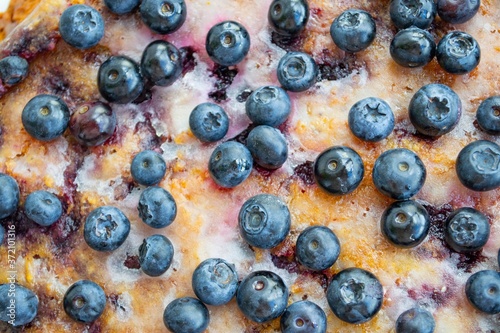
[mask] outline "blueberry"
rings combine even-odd
[[[260,323],[266,322],[278,318],[286,309],[288,298],[288,289],[281,277],[275,273],[270,271],[254,271],[242,280],[238,288],[236,296],[237,303],[239,308],[247,318],[255,322]]]
[[[0,219],[6,218],[14,213],[17,209],[19,202],[20,196],[20,192],[19,187],[15,179],[8,175],[0,172]]]
[[[281,243],[289,233],[291,224],[291,218],[289,210],[286,204],[277,196],[270,194],[259,194],[248,199],[242,206],[239,212],[238,220],[240,233],[244,240],[252,246],[259,248],[270,249]]]
[[[160,34],[170,34],[178,30],[185,22],[187,14],[187,8],[184,0],[142,0],[140,7],[140,14],[143,22],[153,31]]]
[[[135,155],[132,161],[130,170],[133,178],[136,182],[142,185],[149,186],[158,184],[163,178],[166,172],[166,164],[161,154],[151,150],[145,150]]]
[[[376,27],[375,22],[370,14],[366,11],[355,9],[350,9],[341,13],[333,22],[330,28],[330,34],[335,44],[343,51],[352,53],[362,51],[371,45],[376,35]]]
[[[5,284],[0,284],[0,321],[8,322],[14,320],[13,326],[21,326],[29,323],[37,316],[39,301],[37,295],[31,290],[16,283],[7,283]],[[10,330],[6,331],[10,333]]]
[[[10,86],[17,84],[24,80],[28,76],[29,64],[25,59],[18,56],[9,56],[0,60],[0,79],[2,84]]]
[[[279,87],[271,86],[263,86],[252,92],[246,101],[245,107],[247,115],[254,124],[259,125],[266,125],[276,127],[282,124],[288,117],[291,111],[291,101],[286,91]]]
[[[65,102],[57,96],[42,94],[34,97],[27,103],[22,112],[22,122],[25,129],[33,138],[42,141],[50,141],[57,138],[62,135],[68,126],[70,117],[69,109]]]
[[[441,84],[428,84],[418,90],[411,99],[409,107],[409,118],[413,125],[419,133],[429,136],[435,137],[443,135],[450,132],[457,124],[460,118],[462,109],[462,104],[460,98],[452,89],[445,85]]]
[[[398,318],[396,322],[396,333],[433,333],[435,328],[435,321],[433,315],[427,310],[420,308],[412,308],[402,313]]]
[[[217,258],[210,258],[199,264],[193,273],[192,280],[192,288],[197,297],[203,302],[210,305],[222,305],[228,303],[234,296],[238,287],[238,276],[233,265],[223,259]]]
[[[489,314],[496,314],[500,313],[500,273],[492,270],[482,270],[484,271],[479,271],[471,275],[467,281],[465,287],[465,292],[468,300],[477,310]]]
[[[97,251],[112,251],[118,248],[126,239],[130,231],[130,223],[126,216],[117,208],[109,206],[102,206],[95,209],[87,216],[84,227],[84,238],[89,247]]]
[[[62,206],[61,202],[58,197],[51,193],[44,190],[41,190],[30,193],[25,200],[24,209],[26,214],[29,219],[42,226],[50,226],[60,218],[62,214]]]
[[[500,95],[492,96],[482,101],[477,110],[476,117],[478,125],[486,132],[493,135],[497,135],[500,134]]]
[[[436,5],[434,0],[392,0],[390,4],[390,16],[392,21],[397,28],[402,29],[409,28],[410,26],[414,26],[423,29],[429,28],[433,21],[437,11]]]
[[[144,88],[144,80],[140,72],[139,65],[130,58],[123,56],[112,56],[99,66],[98,75],[98,87],[101,95],[108,101],[112,103],[125,104],[132,102],[141,94]]]
[[[165,309],[163,316],[165,326],[173,333],[199,333],[204,332],[208,325],[210,320],[209,312],[206,306],[202,302],[195,298],[189,297],[181,297],[183,298],[178,298],[169,303]]]
[[[296,256],[298,261],[307,268],[315,271],[319,271],[327,269],[335,263],[340,253],[340,243],[336,235],[329,228],[322,226],[310,226],[301,232],[296,243]]]
[[[413,151],[403,148],[396,148],[384,152],[376,159],[373,169],[372,176],[375,187],[383,194],[397,200],[403,200],[408,199],[418,193],[424,184],[426,177],[426,169],[421,159]]]
[[[293,303],[287,307],[280,320],[281,332],[284,333],[326,333],[327,319],[323,310],[315,303],[308,301],[299,301]]]
[[[452,31],[445,35],[438,43],[436,51],[436,57],[439,64],[444,70],[452,74],[465,74],[470,72],[479,65],[481,53],[479,45],[473,37],[467,33],[459,31]]]
[[[229,141],[221,144],[213,151],[210,157],[208,167],[209,172],[214,181],[220,186],[226,188],[231,188],[240,184],[247,179],[251,172],[253,163],[253,159],[250,152],[243,144],[233,141]]]
[[[391,42],[390,49],[390,53],[393,60],[401,66],[410,68],[421,67],[429,63],[434,58],[436,51],[436,45],[433,36],[428,32],[416,27],[411,27],[400,31],[396,34]]]
[[[480,6],[480,0],[437,0],[437,12],[440,18],[444,21],[454,24],[458,24],[463,23],[469,20],[476,15]]]
[[[358,187],[364,176],[364,167],[363,162],[359,154],[349,147],[339,146],[333,146],[320,153],[316,159],[314,165],[314,177],[317,183],[321,188],[330,193],[336,195],[342,195],[350,193]]]
[[[159,234],[155,234],[144,239],[143,242],[139,248],[139,260],[142,271],[149,276],[156,277],[161,275],[166,272],[171,265],[174,253],[174,249],[172,244],[169,239],[164,236]]]
[[[168,86],[172,84],[179,78],[182,73],[182,58],[178,49],[172,44],[166,41],[158,40],[149,44],[145,49],[142,55],[141,62],[141,66],[142,74],[155,85],[162,86]]]
[[[265,125],[260,125],[251,130],[247,138],[246,145],[251,153],[256,164],[266,169],[274,170],[280,168],[286,161],[288,154],[288,149],[286,140],[282,133],[277,129],[273,127]]]
[[[59,23],[59,31],[63,40],[70,45],[76,48],[83,49],[87,49],[97,45],[104,35],[104,30],[105,26],[104,21],[100,13],[95,9],[87,5],[79,4],[77,5],[73,5],[66,9],[61,15]]]
[[[3,225],[0,225],[0,247],[3,243],[5,238],[5,229]]]
[[[280,59],[277,69],[277,77],[283,89],[294,92],[301,92],[306,90],[313,86],[316,82],[319,71],[317,64],[311,56],[302,52],[289,52]]]
[[[309,18],[309,6],[307,0],[273,0],[269,8],[268,15],[268,20],[272,29],[280,35],[289,36],[297,36],[305,27]]]
[[[487,217],[483,214],[475,209],[469,207],[465,207],[453,211],[448,217],[446,221],[444,233],[447,244],[455,251],[463,253],[477,251],[481,249],[485,245],[488,240],[490,232],[490,226]]]
[[[496,143],[485,140],[478,140],[470,143],[459,152],[455,165],[458,178],[463,185],[468,188],[475,191],[487,191],[495,189],[500,186],[500,148]]]
[[[216,63],[223,66],[232,66],[241,62],[248,53],[250,46],[250,36],[248,32],[240,23],[232,21],[224,21],[213,26],[209,31],[206,37],[206,50],[210,58]]]
[[[177,206],[175,201],[171,194],[163,188],[155,186],[152,186],[147,188],[141,193],[137,209],[138,209],[139,215],[143,222],[154,228],[162,228],[170,225],[174,220],[177,214]]]
[[[360,139],[365,141],[376,142],[385,139],[393,130],[395,121],[393,112],[390,106],[382,99],[374,97],[367,97],[355,103],[351,108],[348,115],[348,125],[353,134]]]
[[[382,233],[389,242],[398,247],[405,248],[411,248],[417,246],[424,240],[428,233],[430,228],[430,218],[428,212],[422,205],[415,201],[411,200],[393,202],[383,213],[381,220],[381,229]]]
[[[376,315],[382,306],[383,298],[383,287],[377,278],[371,273],[365,270],[358,268],[347,268],[335,275],[332,279],[327,290],[327,300],[330,307],[333,312],[339,319],[352,324],[358,324],[366,322]]]
[[[102,144],[110,138],[114,134],[117,123],[116,115],[109,105],[99,102],[83,104],[71,115],[69,123],[70,130],[77,141],[82,144],[88,146],[97,146]]]
[[[80,280],[71,285],[66,292],[63,299],[63,307],[68,316],[77,321],[86,323],[90,323],[98,319],[104,310],[106,303],[106,296],[102,288],[95,283],[89,280]]]
[[[140,0],[104,0],[104,4],[109,8],[109,10],[117,14],[124,14],[132,12],[133,10],[139,6]]]
[[[498,258],[497,256],[498,261],[498,265],[500,268],[500,248],[498,252]]]
[[[189,125],[192,132],[198,139],[204,142],[215,142],[222,139],[227,134],[229,127],[229,119],[223,108],[216,104],[210,103],[203,103],[196,106],[192,111],[189,117]]]

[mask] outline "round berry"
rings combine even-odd
[[[482,101],[477,110],[476,117],[478,125],[486,132],[493,135],[497,135],[500,134],[500,95],[492,96]]]
[[[473,208],[465,207],[456,210],[449,215],[446,221],[444,233],[447,244],[455,251],[463,253],[477,251],[481,249],[485,245],[489,238],[490,230],[488,219],[485,215]]]
[[[86,217],[84,228],[84,238],[89,247],[97,251],[112,251],[116,249],[124,243],[130,231],[130,223],[127,217],[117,208],[109,206],[103,206],[95,209]]]
[[[250,36],[248,32],[240,23],[233,21],[224,21],[213,26],[209,31],[206,37],[206,50],[210,58],[216,63],[223,66],[233,66],[241,62],[249,52],[250,44]]]
[[[223,108],[216,104],[212,103],[203,103],[196,106],[192,111],[189,117],[189,125],[192,132],[198,139],[204,142],[215,142],[221,140],[227,134],[229,127],[229,118]]]
[[[493,142],[485,140],[478,140],[472,142],[467,145],[459,152],[455,165],[457,175],[461,183],[466,187],[475,191],[489,191],[500,187],[500,146]]]
[[[42,226],[50,226],[60,218],[62,214],[62,206],[61,202],[58,197],[47,191],[41,190],[30,193],[27,197],[25,201],[24,208],[26,214],[29,219]]]
[[[36,317],[38,312],[39,300],[36,294],[31,290],[16,283],[13,284],[9,283],[0,284],[0,321],[13,323],[12,326],[16,327],[25,325],[31,322]],[[15,304],[15,318],[12,318],[12,304]],[[7,327],[5,332],[18,332],[8,328]]]
[[[234,296],[238,287],[238,276],[233,265],[223,259],[217,258],[210,258],[199,264],[193,273],[192,280],[192,287],[195,294],[203,303],[211,305],[222,305],[228,303]]]
[[[82,4],[69,6],[61,15],[59,23],[59,31],[63,40],[71,46],[81,49],[87,49],[97,45],[104,35],[104,21],[100,13],[95,8]]]
[[[247,138],[246,145],[251,153],[256,164],[266,169],[272,170],[280,168],[284,164],[287,159],[288,153],[288,149],[286,140],[282,133],[276,128],[265,125],[260,125],[251,130]]]
[[[304,30],[309,18],[309,6],[307,0],[273,0],[269,8],[268,15],[268,20],[272,29],[279,34],[285,36],[295,36]]]
[[[286,91],[279,87],[271,86],[265,86],[259,88],[251,93],[246,102],[245,107],[247,115],[254,124],[259,125],[266,125],[276,127],[285,122],[291,111],[291,101]]]
[[[348,124],[351,131],[355,136],[364,141],[377,142],[382,140],[389,136],[393,129],[395,121],[393,112],[390,106],[382,99],[374,97],[367,97],[355,103],[351,108],[348,115]]]
[[[139,6],[140,2],[140,0],[104,0],[104,4],[108,7],[109,10],[117,14],[124,14],[132,12],[135,9]]]
[[[466,296],[470,303],[478,310],[487,314],[491,314],[492,315],[500,313],[500,273],[492,270],[482,270],[484,271],[479,271],[471,275],[467,281],[465,287]]]
[[[359,154],[349,147],[339,146],[334,146],[320,153],[316,159],[314,165],[314,175],[316,182],[321,188],[334,195],[343,195],[353,192],[360,184],[364,176],[364,167],[363,162]]]
[[[282,315],[280,321],[281,333],[326,333],[327,323],[327,319],[323,310],[316,304],[309,301],[299,301],[293,303],[287,307],[285,311]]]
[[[100,65],[98,72],[98,87],[101,95],[108,101],[112,103],[125,104],[132,102],[141,94],[144,88],[144,81],[138,64],[130,58],[123,56],[112,56]]]
[[[143,22],[153,31],[160,34],[170,34],[178,30],[185,22],[187,14],[187,8],[184,0],[142,0],[140,7],[140,14]]]
[[[19,204],[20,194],[19,186],[14,178],[4,173],[0,173],[0,219],[6,218],[11,215],[16,211]]]
[[[377,159],[373,167],[372,177],[375,187],[383,194],[397,200],[403,200],[411,198],[418,193],[424,184],[426,177],[426,169],[421,159],[413,151],[403,148],[397,148],[383,152]]]
[[[289,210],[286,204],[277,196],[270,194],[259,194],[248,199],[242,206],[239,212],[238,220],[240,233],[244,240],[252,246],[259,248],[270,249],[281,243],[289,233],[291,224],[291,218]]]
[[[439,16],[442,20],[452,24],[458,24],[463,23],[469,20],[476,15],[480,6],[480,0],[437,0],[437,12]]]
[[[51,141],[61,136],[67,128],[69,123],[70,115],[69,109],[65,102],[60,98],[54,95],[41,94],[34,97],[27,103],[22,112],[22,122],[25,129],[33,138],[42,141]]]
[[[437,9],[434,0],[392,0],[390,4],[390,17],[395,26],[399,29],[409,28],[411,26],[415,26],[421,29],[428,29],[432,23],[437,12]]]
[[[182,73],[182,58],[178,49],[172,44],[166,41],[158,40],[149,44],[145,49],[142,55],[141,62],[141,72],[152,84],[160,86],[168,86],[174,83],[179,78]]]
[[[402,313],[398,318],[396,322],[396,333],[433,333],[435,328],[435,322],[434,318],[430,312],[422,308],[412,308]]]
[[[277,77],[283,89],[294,92],[301,92],[306,90],[313,86],[316,82],[319,71],[317,64],[311,56],[302,52],[289,52],[280,59],[277,69]]]
[[[25,59],[18,56],[9,56],[0,60],[0,80],[3,85],[11,86],[19,83],[27,77],[29,68],[29,64]]]
[[[154,228],[161,228],[171,225],[177,214],[177,206],[175,201],[171,194],[163,188],[155,186],[152,186],[147,188],[141,193],[137,209],[138,209],[139,215],[143,222]]]
[[[102,144],[110,138],[114,134],[117,124],[116,114],[109,105],[99,102],[83,104],[72,114],[69,123],[70,130],[75,138],[78,142],[87,146],[97,146]]]
[[[139,260],[142,271],[149,276],[156,277],[161,275],[166,272],[171,265],[174,253],[174,249],[172,244],[168,238],[162,235],[156,234],[145,238],[139,249]]]
[[[87,280],[81,280],[76,282],[70,286],[64,295],[63,304],[64,310],[68,316],[69,316],[74,320],[85,323],[90,323],[96,320],[100,317],[106,306],[106,295],[100,286],[94,282]]]
[[[335,263],[340,253],[340,243],[337,237],[329,228],[322,226],[310,226],[301,232],[296,243],[296,256],[298,261],[307,268],[315,271],[319,271],[327,269]]]
[[[330,34],[334,42],[341,50],[352,53],[362,51],[371,45],[376,35],[376,27],[375,22],[370,14],[366,11],[354,9],[350,9],[341,13],[333,22],[330,28]]]
[[[249,150],[243,144],[233,141],[228,141],[219,145],[212,153],[210,157],[208,166],[209,172],[213,180],[220,186],[226,188],[231,188],[240,184],[248,178],[252,170],[253,163],[253,159]]]
[[[436,51],[436,45],[433,36],[425,30],[415,27],[411,27],[400,31],[396,34],[391,42],[390,49],[390,53],[393,60],[401,66],[410,68],[421,67],[429,63],[434,58]]]
[[[152,150],[145,150],[135,155],[132,161],[130,170],[133,178],[136,182],[142,185],[147,186],[155,185],[159,183],[163,178],[166,172],[166,164],[161,154],[158,153]]]
[[[452,31],[445,35],[438,43],[436,51],[436,57],[439,64],[446,72],[453,74],[465,74],[470,72],[477,67],[480,61],[481,54],[479,45],[473,37],[467,33],[459,31]]]
[[[163,320],[166,327],[173,333],[183,333],[187,332],[192,333],[201,333],[205,331],[208,326],[210,319],[209,311],[205,305],[198,299],[191,297],[182,297],[174,300],[168,304],[164,311]]]

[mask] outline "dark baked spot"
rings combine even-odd
[[[306,185],[312,185],[315,183],[314,174],[314,162],[310,161],[306,161],[303,163],[298,165],[294,168],[294,172],[293,175],[297,177]]]
[[[144,88],[143,89],[141,93],[132,103],[135,104],[140,104],[146,101],[147,101],[151,100],[152,94],[152,89],[154,85],[150,82],[147,80],[145,80]]]
[[[236,141],[243,144],[246,144],[246,140],[251,130],[257,126],[253,124],[250,124],[247,128],[234,137],[228,140],[229,141]]]
[[[292,37],[286,36],[281,35],[273,31],[271,34],[271,42],[281,48],[287,51],[300,51],[303,49],[303,45],[305,40],[305,36],[303,32],[297,36]]]
[[[431,300],[439,307],[446,306],[451,299],[456,295],[457,291],[457,286],[455,283],[453,278],[447,275],[443,277],[444,286],[440,286],[441,289],[439,289],[434,286],[427,284],[423,284],[421,289],[408,289],[407,292],[409,297],[414,300],[420,302],[424,303]]]
[[[96,321],[91,324],[90,325],[87,330],[88,333],[100,333],[102,332],[101,325],[99,321]]]
[[[197,63],[194,57],[194,53],[196,53],[195,49],[191,46],[187,46],[185,47],[181,47],[179,50],[180,53],[182,58],[182,75],[184,75],[189,72],[193,70],[197,64]]]
[[[2,53],[3,56],[16,55],[25,58],[26,60],[30,60],[40,53],[47,51],[53,50],[57,41],[60,37],[56,31],[49,31],[47,27],[42,26],[38,26],[34,29],[17,29],[10,38]]]
[[[129,269],[140,269],[141,266],[139,261],[139,257],[136,255],[132,255],[128,253],[127,252],[127,256],[124,262],[124,266]]]
[[[208,96],[212,99],[217,102],[221,102],[227,100],[227,89],[232,83],[235,77],[238,73],[237,67],[231,68],[228,67],[215,64],[209,77],[215,77],[216,81],[214,86],[214,90],[211,91]]]
[[[41,88],[43,93],[52,94],[63,98],[67,100],[71,93],[70,89],[72,84],[69,81],[67,76],[62,72],[62,68],[51,68],[50,75],[45,75],[42,80],[42,84]]]
[[[467,273],[471,273],[473,268],[478,264],[487,260],[487,256],[486,258],[482,253],[482,250],[479,250],[479,251],[467,253],[459,253],[459,261],[457,265],[457,268],[466,272]]]
[[[245,89],[238,95],[236,99],[239,103],[243,103],[246,102],[246,101],[253,91],[249,89]]]
[[[156,132],[155,128],[153,126],[152,121],[152,117],[151,113],[145,112],[144,111],[143,115],[145,119],[143,122],[138,122],[135,127],[134,134],[140,133],[143,134],[147,134],[147,137],[142,140],[141,141],[142,150],[143,149],[160,150],[161,145],[165,142],[165,138],[160,137]],[[161,118],[156,117],[159,119]]]
[[[321,81],[325,80],[332,81],[338,80],[344,78],[348,76],[353,72],[358,71],[362,68],[366,67],[366,63],[358,59],[354,53],[345,53],[341,56],[335,55],[328,49],[323,49],[319,56],[316,57],[315,60],[318,65],[319,71],[317,81]]]

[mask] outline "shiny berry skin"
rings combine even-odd
[[[27,197],[24,204],[24,210],[28,218],[38,224],[42,226],[49,226],[58,220],[61,216],[63,211],[61,202],[58,197],[51,193],[44,190],[40,190],[30,193]]]
[[[233,66],[241,62],[249,52],[250,44],[250,36],[248,32],[240,23],[233,21],[224,21],[213,26],[209,31],[206,37],[206,50],[210,58],[216,63],[223,66]]]
[[[147,186],[155,185],[159,183],[163,178],[166,172],[166,164],[161,154],[158,153],[152,150],[145,150],[135,155],[131,163],[130,171],[133,178],[136,182],[142,185]]]
[[[269,8],[268,15],[268,20],[272,29],[279,34],[285,36],[295,36],[304,30],[309,18],[309,6],[307,0],[273,0]]]
[[[90,323],[98,319],[104,310],[106,303],[106,296],[102,288],[94,282],[87,280],[80,280],[69,287],[64,296],[63,303],[64,309],[68,316],[77,321],[86,323]]]
[[[324,311],[315,303],[308,301],[299,301],[293,303],[287,307],[285,311],[282,315],[280,321],[281,333],[326,333],[327,321]]]
[[[104,35],[104,21],[100,13],[94,8],[87,5],[80,4],[76,5],[73,5],[66,9],[61,15],[59,23],[59,31],[63,40],[70,45],[79,49],[87,49],[97,45]]]
[[[240,234],[244,240],[252,246],[265,249],[270,249],[281,243],[289,233],[291,224],[291,217],[290,212],[286,204],[277,196],[270,194],[259,194],[248,199],[242,206],[239,212],[238,218]]]
[[[465,293],[467,298],[474,308],[482,312],[492,315],[500,313],[500,273],[492,270],[482,270],[484,271],[479,271],[471,275],[467,281],[465,287]]]
[[[301,92],[306,90],[313,86],[316,83],[319,70],[317,64],[311,56],[302,52],[289,52],[281,58],[278,64],[277,71],[277,77],[283,89],[294,92]]]
[[[17,209],[19,204],[20,196],[20,192],[19,187],[15,179],[7,174],[0,173],[0,219],[6,218],[14,213]]]
[[[339,240],[335,234],[329,228],[322,226],[310,226],[301,232],[296,243],[296,258],[302,265],[311,270],[318,271],[327,269],[333,265],[337,260],[341,250]]]
[[[462,104],[460,98],[452,89],[445,85],[441,84],[428,84],[419,89],[412,98],[409,105],[409,118],[416,130],[421,134],[433,137],[437,137],[448,133],[457,125],[461,115],[462,109]]]
[[[336,195],[343,195],[353,192],[360,184],[364,176],[364,167],[363,162],[359,154],[349,147],[339,146],[333,146],[320,153],[316,159],[314,165],[314,175],[316,182],[321,188],[330,193]]]
[[[423,242],[429,231],[430,227],[430,218],[428,212],[422,205],[415,201],[411,200],[406,200],[404,201],[397,201],[393,203],[384,211],[380,221],[382,233],[387,240],[394,245],[401,248],[411,248],[416,246]]]
[[[84,238],[89,247],[97,251],[112,251],[116,249],[124,243],[130,231],[130,223],[127,217],[117,208],[109,206],[101,206],[90,212],[86,219],[84,227]]]
[[[245,106],[246,114],[255,125],[267,125],[277,127],[286,121],[291,111],[291,101],[286,91],[279,87],[271,86],[265,86],[259,88],[251,93],[246,102]]]
[[[225,260],[220,258],[211,258],[205,260],[199,264],[193,273],[192,280],[192,288],[197,297],[205,304],[214,305],[222,305],[228,303],[234,296],[238,287],[238,276],[233,265],[229,263]]]
[[[480,6],[480,0],[437,0],[437,12],[439,16],[442,20],[452,24],[458,24],[466,22],[476,15]]]
[[[489,238],[490,232],[490,225],[487,217],[476,209],[468,207],[463,207],[452,212],[448,217],[446,221],[444,233],[446,242],[454,251],[462,253],[477,251],[481,249],[485,245]]]
[[[421,67],[429,63],[434,58],[436,50],[436,45],[433,36],[428,32],[419,28],[411,27],[400,31],[396,34],[391,42],[390,49],[390,53],[393,60],[401,66],[410,68]]]
[[[77,108],[75,112],[71,116],[69,123],[69,127],[76,140],[80,143],[87,146],[97,146],[102,144],[110,138],[114,134],[117,124],[116,114],[108,104],[96,102],[85,104]]]
[[[119,14],[124,14],[132,12],[135,9],[139,6],[140,2],[140,0],[104,0],[104,4],[108,7],[108,9],[114,13]]]
[[[236,296],[237,303],[239,308],[248,319],[258,323],[263,323],[278,318],[285,310],[287,306],[288,296],[288,289],[281,277],[275,273],[270,271],[254,271],[242,280],[238,288]]]
[[[144,80],[140,72],[139,65],[131,59],[125,56],[112,56],[102,63],[98,71],[98,86],[100,93],[108,102],[120,104],[126,104],[135,100],[142,92],[144,88]]]
[[[372,142],[377,142],[382,140],[389,136],[393,130],[395,121],[393,111],[387,102],[379,98],[373,97],[367,97],[355,103],[350,109],[348,116],[348,124],[351,131],[356,137],[362,140]]]
[[[476,116],[477,122],[481,129],[489,134],[496,135],[500,134],[500,95],[492,96],[482,101],[477,110]]]
[[[397,200],[403,200],[408,199],[417,194],[425,183],[426,175],[426,169],[421,159],[412,151],[405,148],[398,148],[384,151],[377,159],[373,167],[372,177],[375,187],[383,194]]]
[[[184,0],[142,0],[140,7],[140,14],[143,22],[153,31],[160,34],[170,34],[178,30],[185,22],[187,14],[187,8]]]
[[[280,168],[286,161],[288,156],[288,149],[286,140],[282,133],[277,129],[273,127],[265,125],[260,125],[251,130],[247,138],[246,145],[251,153],[256,164],[266,169],[272,170]]]
[[[395,26],[399,29],[405,29],[414,26],[421,29],[426,29],[430,27],[437,13],[437,9],[434,0],[392,0],[390,4],[390,17]]]
[[[144,223],[154,228],[163,228],[169,226],[174,220],[177,214],[177,206],[175,201],[171,194],[163,188],[155,186],[150,186],[141,193],[137,209],[140,217]]]
[[[0,60],[0,77],[1,83],[5,85],[10,86],[17,84],[24,80],[28,76],[29,64],[25,59],[18,56],[9,56]]]
[[[36,294],[31,290],[16,283],[14,284],[7,283],[3,284],[0,284],[0,321],[7,322],[14,320],[14,324],[12,326],[16,327],[28,324],[36,317],[38,312],[39,300]],[[15,319],[10,315],[12,310],[12,302],[15,302]],[[12,332],[8,327],[5,332]]]
[[[485,140],[478,140],[470,143],[459,152],[455,165],[457,175],[461,183],[466,187],[475,191],[489,191],[500,187],[500,146],[493,142]]]
[[[422,308],[412,308],[400,314],[396,322],[396,333],[433,333],[435,328],[435,322],[434,318],[430,312]]]
[[[166,327],[173,333],[201,333],[205,331],[209,324],[210,318],[209,312],[206,306],[198,299],[190,297],[182,297],[174,300],[168,304],[164,311],[163,320]]]
[[[215,142],[221,140],[227,134],[229,127],[229,119],[226,113],[222,107],[216,104],[207,102],[197,105],[192,111],[189,117],[189,125],[192,132],[200,141],[207,142]]]
[[[350,9],[341,13],[333,22],[330,28],[330,34],[334,42],[341,50],[352,53],[358,52],[363,50],[370,46],[376,35],[376,27],[375,22],[370,14],[366,11],[355,9]]]
[[[470,72],[477,67],[480,61],[481,54],[479,45],[473,37],[467,33],[459,31],[452,31],[445,35],[438,43],[436,51],[436,57],[439,64],[446,72],[453,74],[465,74]]]
[[[22,112],[22,122],[25,129],[33,138],[42,141],[50,141],[55,139],[62,135],[67,128],[69,123],[70,115],[69,109],[65,102],[60,98],[54,95],[41,94],[34,97],[27,103]]]
[[[376,315],[382,306],[383,298],[383,287],[375,275],[365,270],[358,268],[347,268],[334,275],[327,289],[327,300],[330,307],[333,312],[339,319],[352,324],[360,324],[368,321]]]
[[[143,52],[141,60],[141,72],[145,78],[146,78],[153,84],[159,86],[168,86],[174,83],[179,78],[182,73],[182,58],[178,49],[172,44],[166,41],[161,40],[157,40],[148,45]]]
[[[219,145],[211,154],[208,165],[208,169],[211,176],[215,183],[222,187],[227,188],[236,187],[248,178],[252,170],[253,163],[253,159],[249,150],[243,144],[233,141],[228,141]]]
[[[149,276],[156,277],[161,275],[167,271],[171,264],[174,254],[174,249],[172,244],[168,238],[160,234],[156,234],[150,236],[143,240],[143,242],[139,248],[139,260],[142,271]]]

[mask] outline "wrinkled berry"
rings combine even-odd
[[[438,43],[436,51],[436,57],[439,64],[443,69],[449,73],[456,74],[465,74],[470,72],[477,67],[480,61],[481,54],[479,45],[473,37],[467,33],[459,31],[452,31],[445,35]]]
[[[286,91],[279,87],[271,86],[265,86],[259,88],[251,93],[251,94],[246,101],[245,108],[247,115],[254,124],[259,125],[266,125],[276,127],[282,124],[288,117],[291,111],[291,101]]]
[[[171,194],[163,188],[155,186],[152,186],[147,188],[141,193],[137,209],[140,217],[144,223],[154,228],[161,228],[171,225],[177,214],[177,206],[175,201]]]
[[[19,204],[20,196],[20,192],[18,184],[14,178],[4,173],[0,173],[0,219],[5,218],[11,215],[16,211]]]
[[[24,80],[28,76],[29,64],[25,59],[18,56],[9,56],[0,60],[0,79],[2,84],[10,86],[17,84]]]
[[[93,210],[86,218],[84,228],[84,238],[89,247],[97,251],[112,251],[116,249],[124,243],[130,231],[130,223],[127,217],[117,208],[109,206],[102,206]]]

